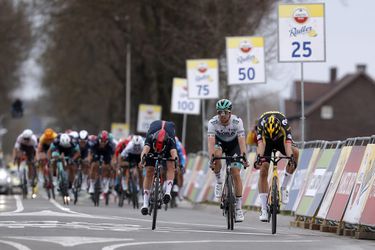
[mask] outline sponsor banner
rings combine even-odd
[[[315,216],[322,201],[326,191],[331,179],[332,175],[335,170],[341,151],[341,148],[335,148],[337,149],[330,148],[332,149],[325,149],[324,151],[324,155],[321,157],[327,158],[327,160],[322,160],[317,167],[317,169],[324,169],[325,171],[323,176],[319,183],[317,184],[318,186],[315,196],[314,196],[310,206],[306,214],[306,216],[312,217]],[[328,167],[324,164],[329,163]]]
[[[251,206],[255,206],[256,204],[256,200],[258,199],[259,193],[258,187],[259,173],[260,171],[254,169],[250,177],[250,191],[247,198],[245,202],[245,204]]]
[[[202,195],[200,195],[203,188],[204,188],[207,181],[209,165],[208,162],[209,160],[207,156],[202,156],[202,160],[201,163],[202,165],[196,176],[194,186],[193,192],[191,196],[191,200],[196,203],[202,202]]]
[[[312,174],[308,176],[307,181],[306,188],[303,196],[300,202],[296,211],[296,214],[306,216],[309,209],[313,202],[314,198],[317,194],[319,188],[326,172],[326,169],[329,165],[335,151],[331,149],[323,149],[321,154],[314,165],[312,170]]]
[[[358,224],[365,204],[369,195],[370,187],[370,181],[372,177],[375,173],[375,144],[368,144],[365,151],[357,176],[352,193],[351,193],[349,201],[347,207],[345,211],[344,220],[345,222],[354,224]]]
[[[327,215],[336,191],[343,172],[343,171],[352,149],[352,146],[344,146],[341,150],[339,158],[334,172],[331,179],[323,200],[318,212],[317,217],[317,218],[326,219]]]
[[[247,197],[249,196],[250,190],[250,182],[252,173],[257,170],[252,167],[256,158],[256,154],[255,152],[251,152],[247,157],[250,166],[249,168],[246,172],[246,175],[243,184],[243,194],[242,198],[243,198],[242,202],[244,206],[248,205],[250,204],[246,204]]]
[[[138,116],[137,131],[143,133],[147,133],[148,130],[151,123],[156,120],[160,120],[161,118],[162,107],[158,105],[154,105],[140,104],[139,107]]]
[[[185,196],[185,190],[187,189],[187,185],[190,181],[192,176],[192,172],[195,164],[195,162],[197,155],[195,154],[190,153],[187,158],[186,166],[185,167],[184,180],[182,190],[179,192],[182,192],[183,196]]]
[[[265,80],[264,39],[263,37],[247,37],[227,37],[226,40],[227,68],[228,66],[228,85],[239,84],[263,83],[267,80]]]
[[[294,176],[291,182],[291,185],[289,189],[289,203],[285,205],[282,205],[281,209],[284,210],[291,211],[293,208],[294,204],[297,199],[299,191],[302,186],[304,177],[307,171],[308,166],[313,154],[314,150],[313,148],[304,148],[304,149],[300,155],[300,159],[298,165],[298,166],[294,174]]]
[[[349,198],[356,180],[358,170],[359,170],[361,163],[366,147],[367,146],[353,146],[351,153],[345,167],[332,202],[327,215],[326,219],[330,220],[341,221],[343,217]]]
[[[194,162],[192,162],[192,164],[191,169],[188,174],[190,176],[189,180],[186,185],[184,192],[184,197],[187,197],[190,201],[193,190],[195,182],[195,180],[199,170],[201,169],[202,157],[201,155],[197,155],[195,158]]]
[[[369,192],[367,200],[360,219],[359,224],[364,225],[366,225],[374,227],[375,225],[375,215],[374,211],[375,203],[375,175],[374,166],[372,169],[372,175],[370,180],[367,185],[370,191]],[[375,164],[373,161],[372,165],[374,165]]]
[[[178,78],[174,78],[173,81],[172,100],[171,111],[172,113],[189,114],[196,114],[196,115],[200,113],[200,100],[198,99],[189,99],[188,96],[188,87],[186,79]]]
[[[129,128],[128,124],[124,123],[112,123],[111,126],[111,132],[114,138],[118,141],[122,139],[127,138],[129,134]]]
[[[322,151],[321,148],[314,148],[312,156],[307,167],[305,175],[303,176],[302,185],[301,185],[296,199],[293,206],[292,210],[294,213],[297,209],[298,205],[300,202],[304,193],[305,189],[307,188],[307,184],[308,180],[312,174],[312,172],[316,163],[317,160]]]
[[[219,97],[219,93],[218,88],[219,84],[218,63],[218,59],[200,59],[196,60],[187,60],[186,64],[187,66],[188,95],[189,98],[196,99],[215,99]]]
[[[316,4],[279,4],[278,11],[278,57],[280,62],[315,62],[319,61],[322,62],[326,60],[325,49],[325,6],[321,2]]]

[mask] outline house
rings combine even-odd
[[[330,73],[330,80],[328,83],[316,82],[304,82],[305,102],[305,141],[316,140],[343,140],[350,137],[370,136],[375,134],[375,107],[374,103],[375,97],[375,81],[366,73],[366,65],[357,65],[357,69],[355,73],[346,75],[340,79],[337,79],[337,68],[331,68]],[[285,113],[291,125],[295,141],[301,140],[300,116],[301,116],[301,97],[300,82],[296,81],[292,90],[292,95],[291,99],[285,101]]]

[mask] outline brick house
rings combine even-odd
[[[375,81],[367,74],[365,65],[357,65],[357,69],[355,73],[346,75],[340,79],[337,79],[337,68],[331,68],[330,73],[330,80],[328,83],[316,82],[305,82],[305,138],[306,141],[319,139],[326,140],[343,140],[350,137],[369,136],[375,134],[375,107],[374,103],[375,97]],[[293,86],[291,99],[285,101],[285,112],[290,122],[295,140],[299,142],[301,133],[300,124],[301,101],[300,94],[300,82],[296,81]]]

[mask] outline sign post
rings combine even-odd
[[[228,85],[242,84],[265,83],[266,81],[265,73],[264,37],[254,37],[244,36],[242,37],[226,37],[226,46],[228,74]],[[246,99],[247,121],[248,126],[250,129],[251,123],[250,101],[249,90],[246,87],[246,93],[247,101]]]
[[[279,46],[278,53],[279,62],[301,62],[301,141],[305,142],[305,124],[304,101],[303,63],[304,62],[326,62],[325,35],[325,7],[324,3],[316,3],[312,4],[279,4],[278,9],[278,42]]]
[[[186,131],[187,114],[200,115],[200,99],[188,99],[188,88],[186,79],[178,78],[174,78],[173,81],[172,99],[171,112],[174,113],[178,113],[183,114],[183,119],[182,140],[182,144],[185,145]]]
[[[214,99],[218,98],[219,94],[218,85],[219,87],[218,77],[219,79],[218,68],[218,59],[197,59],[195,60],[187,60],[186,64],[187,68],[188,92],[188,97],[192,99]],[[206,139],[206,113],[204,100],[202,100],[202,150],[206,151],[207,146]]]

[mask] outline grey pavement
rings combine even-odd
[[[159,211],[156,230],[151,230],[151,216],[142,216],[139,210],[135,210],[127,204],[122,208],[115,205],[113,195],[108,207],[102,203],[99,207],[94,207],[88,196],[83,193],[77,205],[63,206],[59,196],[54,200],[48,200],[42,193],[35,199],[28,199],[24,200],[18,195],[0,196],[0,250],[15,249],[25,250],[34,249],[88,249],[92,250],[99,249],[105,250],[124,249],[193,249],[274,249],[348,249],[352,250],[363,249],[375,249],[375,241],[362,240],[304,229],[289,227],[292,216],[278,216],[278,232],[275,236],[271,234],[271,224],[258,221],[258,212],[246,211],[244,223],[236,223],[233,231],[226,230],[226,222],[219,207],[215,205],[194,205],[186,201],[180,202],[178,208]]]

